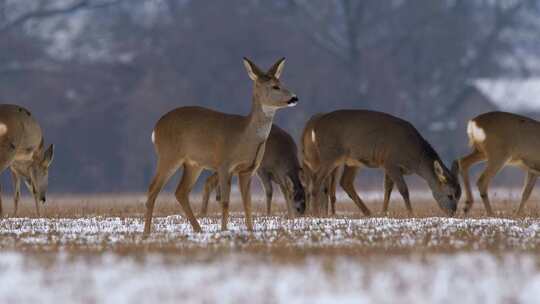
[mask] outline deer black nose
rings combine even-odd
[[[43,195],[40,199],[41,202],[44,203],[46,202],[46,197],[44,196]]]
[[[293,106],[297,104],[295,103],[297,103],[299,99],[298,100],[297,96],[293,96],[287,103],[289,104],[287,105]]]

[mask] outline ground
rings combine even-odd
[[[194,233],[170,195],[163,195],[159,199],[151,237],[142,238],[144,195],[120,196],[54,196],[47,201],[43,218],[36,218],[31,200],[25,199],[19,217],[4,217],[0,222],[0,303],[50,303],[69,302],[92,303],[146,303],[158,300],[162,303],[398,303],[537,303],[540,295],[540,217],[537,197],[530,202],[524,216],[513,215],[519,191],[498,190],[494,196],[497,217],[485,217],[482,205],[478,200],[470,216],[445,217],[426,193],[412,193],[415,218],[408,218],[399,197],[392,201],[389,218],[379,215],[381,204],[379,195],[364,195],[375,216],[364,218],[346,197],[340,195],[337,218],[317,218],[307,217],[287,219],[281,198],[274,204],[275,216],[264,216],[262,198],[255,198],[256,206],[255,228],[253,234],[246,231],[240,202],[236,199],[228,232],[221,232],[219,207],[212,202],[209,217],[199,218],[204,232]],[[11,204],[10,198],[4,198],[4,209],[9,216]],[[194,196],[191,204],[199,210],[199,197]]]

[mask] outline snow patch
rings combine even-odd
[[[469,248],[487,248],[495,243],[504,248],[530,250],[540,247],[540,220],[536,219],[517,220],[500,218],[464,219],[440,217],[403,219],[380,217],[355,219],[347,218],[303,218],[287,219],[280,216],[259,216],[254,219],[254,232],[247,232],[243,214],[232,213],[229,223],[229,231],[221,232],[220,217],[205,217],[197,218],[204,232],[195,233],[186,218],[178,215],[163,217],[154,217],[152,232],[148,239],[142,239],[144,220],[140,218],[96,217],[74,219],[62,218],[12,218],[0,220],[0,248],[11,248],[15,245],[41,246],[54,244],[61,248],[81,244],[93,248],[107,248],[118,245],[157,244],[165,241],[177,247],[190,248],[212,246],[236,247],[245,244],[247,239],[251,243],[263,243],[269,246],[281,246],[285,243],[292,247],[305,248],[319,248],[332,246],[351,247],[363,246],[367,248],[413,248],[418,246],[435,248],[449,246],[456,249]],[[493,238],[496,231],[498,239]]]
[[[534,256],[523,254],[505,254],[497,256],[484,252],[426,256],[421,255],[410,257],[388,257],[383,260],[348,257],[344,256],[328,259],[318,255],[293,263],[279,263],[263,256],[248,256],[240,254],[231,254],[205,261],[149,253],[143,257],[121,256],[109,253],[94,257],[72,256],[61,252],[56,256],[41,261],[33,256],[12,252],[0,252],[0,303],[153,303],[159,299],[159,303],[249,303],[261,298],[263,303],[292,303],[461,303],[537,303],[540,293],[540,272]]]
[[[478,89],[483,94],[489,98],[489,100],[501,109],[505,111],[526,113],[527,112],[540,112],[540,77],[524,79],[479,79],[472,82],[472,85]]]

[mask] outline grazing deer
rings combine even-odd
[[[489,215],[493,214],[488,194],[488,189],[491,179],[506,165],[517,166],[524,169],[527,173],[522,194],[521,202],[516,213],[520,213],[523,209],[532,192],[537,178],[540,173],[540,122],[523,116],[504,112],[489,112],[478,116],[468,122],[467,133],[470,145],[474,149],[471,153],[459,160],[460,173],[464,181],[466,198],[464,212],[467,213],[472,207],[474,200],[471,192],[468,172],[471,165],[481,161],[487,161],[485,169],[478,179],[477,184],[486,211]]]
[[[289,217],[293,217],[296,214],[303,214],[305,209],[305,196],[304,189],[300,180],[300,173],[301,169],[297,155],[297,147],[292,137],[285,131],[274,124],[271,129],[266,144],[266,148],[260,165],[257,171],[257,175],[262,183],[266,197],[266,207],[267,215],[271,215],[271,203],[273,195],[273,189],[272,182],[278,184],[285,199]],[[214,174],[207,179],[204,188],[201,215],[206,217],[210,193],[218,186],[218,179],[217,174]]]
[[[335,209],[336,197],[336,182],[339,175],[339,168],[336,168],[328,177],[326,181],[323,186],[322,190],[324,194],[321,197],[320,205],[323,214],[328,214],[330,208],[330,215],[335,215],[336,213]],[[304,171],[303,167],[300,172],[301,172],[301,179],[302,185],[305,189],[309,187],[309,184],[312,173],[308,171],[307,175]],[[310,198],[309,193],[306,196],[306,206],[308,206]]]
[[[50,145],[45,151],[44,146],[44,142],[40,126],[27,109],[16,105],[2,104],[0,107],[0,147],[1,151],[0,162],[0,172],[10,167],[15,188],[14,195],[14,215],[16,215],[20,198],[20,179],[23,178],[26,186],[32,194],[34,198],[37,215],[40,216],[39,205],[39,201],[45,204],[48,181],[48,170],[53,158],[53,145]],[[0,198],[0,216],[2,213],[2,203]]]
[[[342,165],[346,165],[341,182],[342,187],[364,214],[369,215],[370,211],[357,194],[354,187],[354,178],[359,167],[381,168],[385,171],[383,212],[387,212],[391,192],[395,183],[404,200],[407,210],[412,215],[412,209],[409,198],[409,191],[402,175],[415,173],[426,180],[440,208],[450,215],[455,212],[461,191],[456,175],[458,166],[453,166],[456,173],[449,171],[431,146],[410,123],[385,113],[363,110],[342,110],[329,113],[315,115],[308,122],[302,134],[303,169],[308,181],[308,193],[311,211],[315,214],[319,214],[324,198],[321,187],[336,168]]]
[[[246,116],[227,114],[200,107],[180,107],[166,114],[157,122],[152,134],[152,138],[158,158],[157,169],[149,187],[146,208],[144,235],[150,232],[153,210],[157,196],[168,179],[183,165],[183,175],[175,193],[177,199],[194,230],[200,232],[201,228],[192,211],[189,201],[189,193],[204,168],[217,172],[222,210],[222,231],[227,229],[231,180],[232,175],[237,174],[246,217],[247,230],[252,230],[250,182],[253,174],[259,167],[265,148],[265,143],[270,132],[275,112],[281,108],[297,105],[298,98],[281,84],[279,79],[283,70],[285,59],[280,59],[265,73],[245,57],[244,64],[249,76],[254,82],[251,112]]]

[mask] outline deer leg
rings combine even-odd
[[[35,192],[33,186],[29,183],[31,182],[25,182],[25,184],[27,188],[32,194],[34,200],[36,212],[37,217],[39,217],[41,216],[40,209],[39,200],[36,193]]]
[[[244,208],[245,216],[245,220],[248,231],[253,231],[253,225],[251,205],[251,182],[252,172],[247,172],[245,173],[239,173],[238,177],[241,194]]]
[[[413,212],[410,201],[408,188],[403,177],[403,175],[400,169],[398,168],[388,168],[387,170],[386,168],[386,173],[392,180],[395,184],[398,190],[403,198],[406,208],[409,214],[409,216],[413,216]]]
[[[231,186],[231,175],[229,174],[227,169],[221,169],[218,173],[219,188],[220,194],[220,201],[222,208],[222,221],[221,230],[226,232],[228,223],[229,211],[230,190]]]
[[[530,197],[538,176],[535,174],[529,171],[526,176],[523,189],[521,202],[518,209],[517,208],[516,214],[520,214],[523,210],[525,204]]]
[[[325,215],[324,216],[328,215],[329,201],[330,191],[329,193],[330,183],[330,176],[325,183],[323,187],[323,194],[321,198],[322,200],[319,201],[319,209],[321,213],[321,215]]]
[[[12,170],[11,172],[13,185],[14,185],[14,208],[13,217],[15,217],[18,211],[18,204],[20,200],[20,178],[16,172]]]
[[[2,172],[6,169],[12,164],[15,154],[16,151],[13,144],[7,141],[7,137],[3,137],[3,139],[1,143],[0,144],[0,148],[3,152],[0,155],[0,172]],[[1,194],[1,184],[0,186],[0,217],[2,217],[3,213]]]
[[[294,213],[294,208],[292,200],[292,195],[291,191],[284,180],[283,179],[279,179],[278,184],[283,195],[285,199],[287,209],[287,213],[289,218],[294,218],[295,214]]]
[[[340,181],[340,185],[357,206],[361,210],[364,215],[368,216],[372,215],[370,211],[358,195],[355,189],[354,184],[354,180],[358,171],[358,167],[352,167],[346,166]]]
[[[34,189],[30,182],[27,180],[25,180],[24,183],[27,189],[32,195],[32,197],[34,200],[36,211],[37,216],[40,217],[40,210],[38,197],[36,195],[34,191]]]
[[[489,198],[488,192],[488,188],[492,178],[493,178],[504,165],[507,161],[505,159],[497,158],[488,158],[487,164],[485,169],[479,178],[477,182],[477,186],[478,188],[488,216],[493,214]]]
[[[390,177],[385,172],[384,177],[384,195],[383,208],[382,213],[386,216],[388,215],[388,211],[389,203],[391,195],[394,185],[394,183]]]
[[[201,207],[200,216],[206,216],[207,214],[209,201],[211,192],[217,187],[218,183],[218,177],[216,173],[213,173],[206,181],[203,189],[202,202]]]
[[[327,200],[328,196],[326,186],[326,191],[323,191],[323,183],[325,183],[328,178],[330,173],[336,168],[327,166],[320,169],[315,175],[313,186],[311,190],[311,196],[313,200],[313,208],[312,212],[316,215],[321,214],[322,206],[321,200],[324,193],[325,199],[325,207],[327,204]]]
[[[145,219],[145,223],[143,235],[147,235],[150,233],[151,227],[153,210],[155,205],[155,201],[159,193],[163,187],[170,178],[175,171],[180,167],[170,162],[158,160],[158,164],[155,176],[153,178],[150,184],[147,196],[146,208]]]
[[[266,212],[269,217],[271,214],[271,204],[273,196],[273,188],[270,176],[270,174],[266,172],[262,172],[260,169],[257,175],[263,186],[265,194],[266,202]]]
[[[467,214],[470,210],[474,202],[474,198],[472,194],[471,189],[469,175],[469,170],[472,165],[485,159],[485,157],[482,152],[481,152],[475,148],[470,154],[458,160],[460,174],[463,180],[465,188],[466,201],[465,202],[464,213]]]
[[[40,209],[39,205],[39,201],[36,195],[34,195],[34,200],[35,204],[36,212],[37,217],[41,217]]]
[[[328,191],[328,195],[330,203],[330,211],[332,216],[335,216],[336,212],[335,208],[336,198],[336,188],[338,173],[338,168],[336,168],[331,174],[329,178],[329,181],[327,185]]]
[[[182,178],[176,190],[175,195],[177,200],[181,206],[183,210],[185,215],[188,219],[195,232],[203,232],[191,208],[189,200],[189,194],[201,173],[202,169],[201,167],[189,165],[185,163]]]

